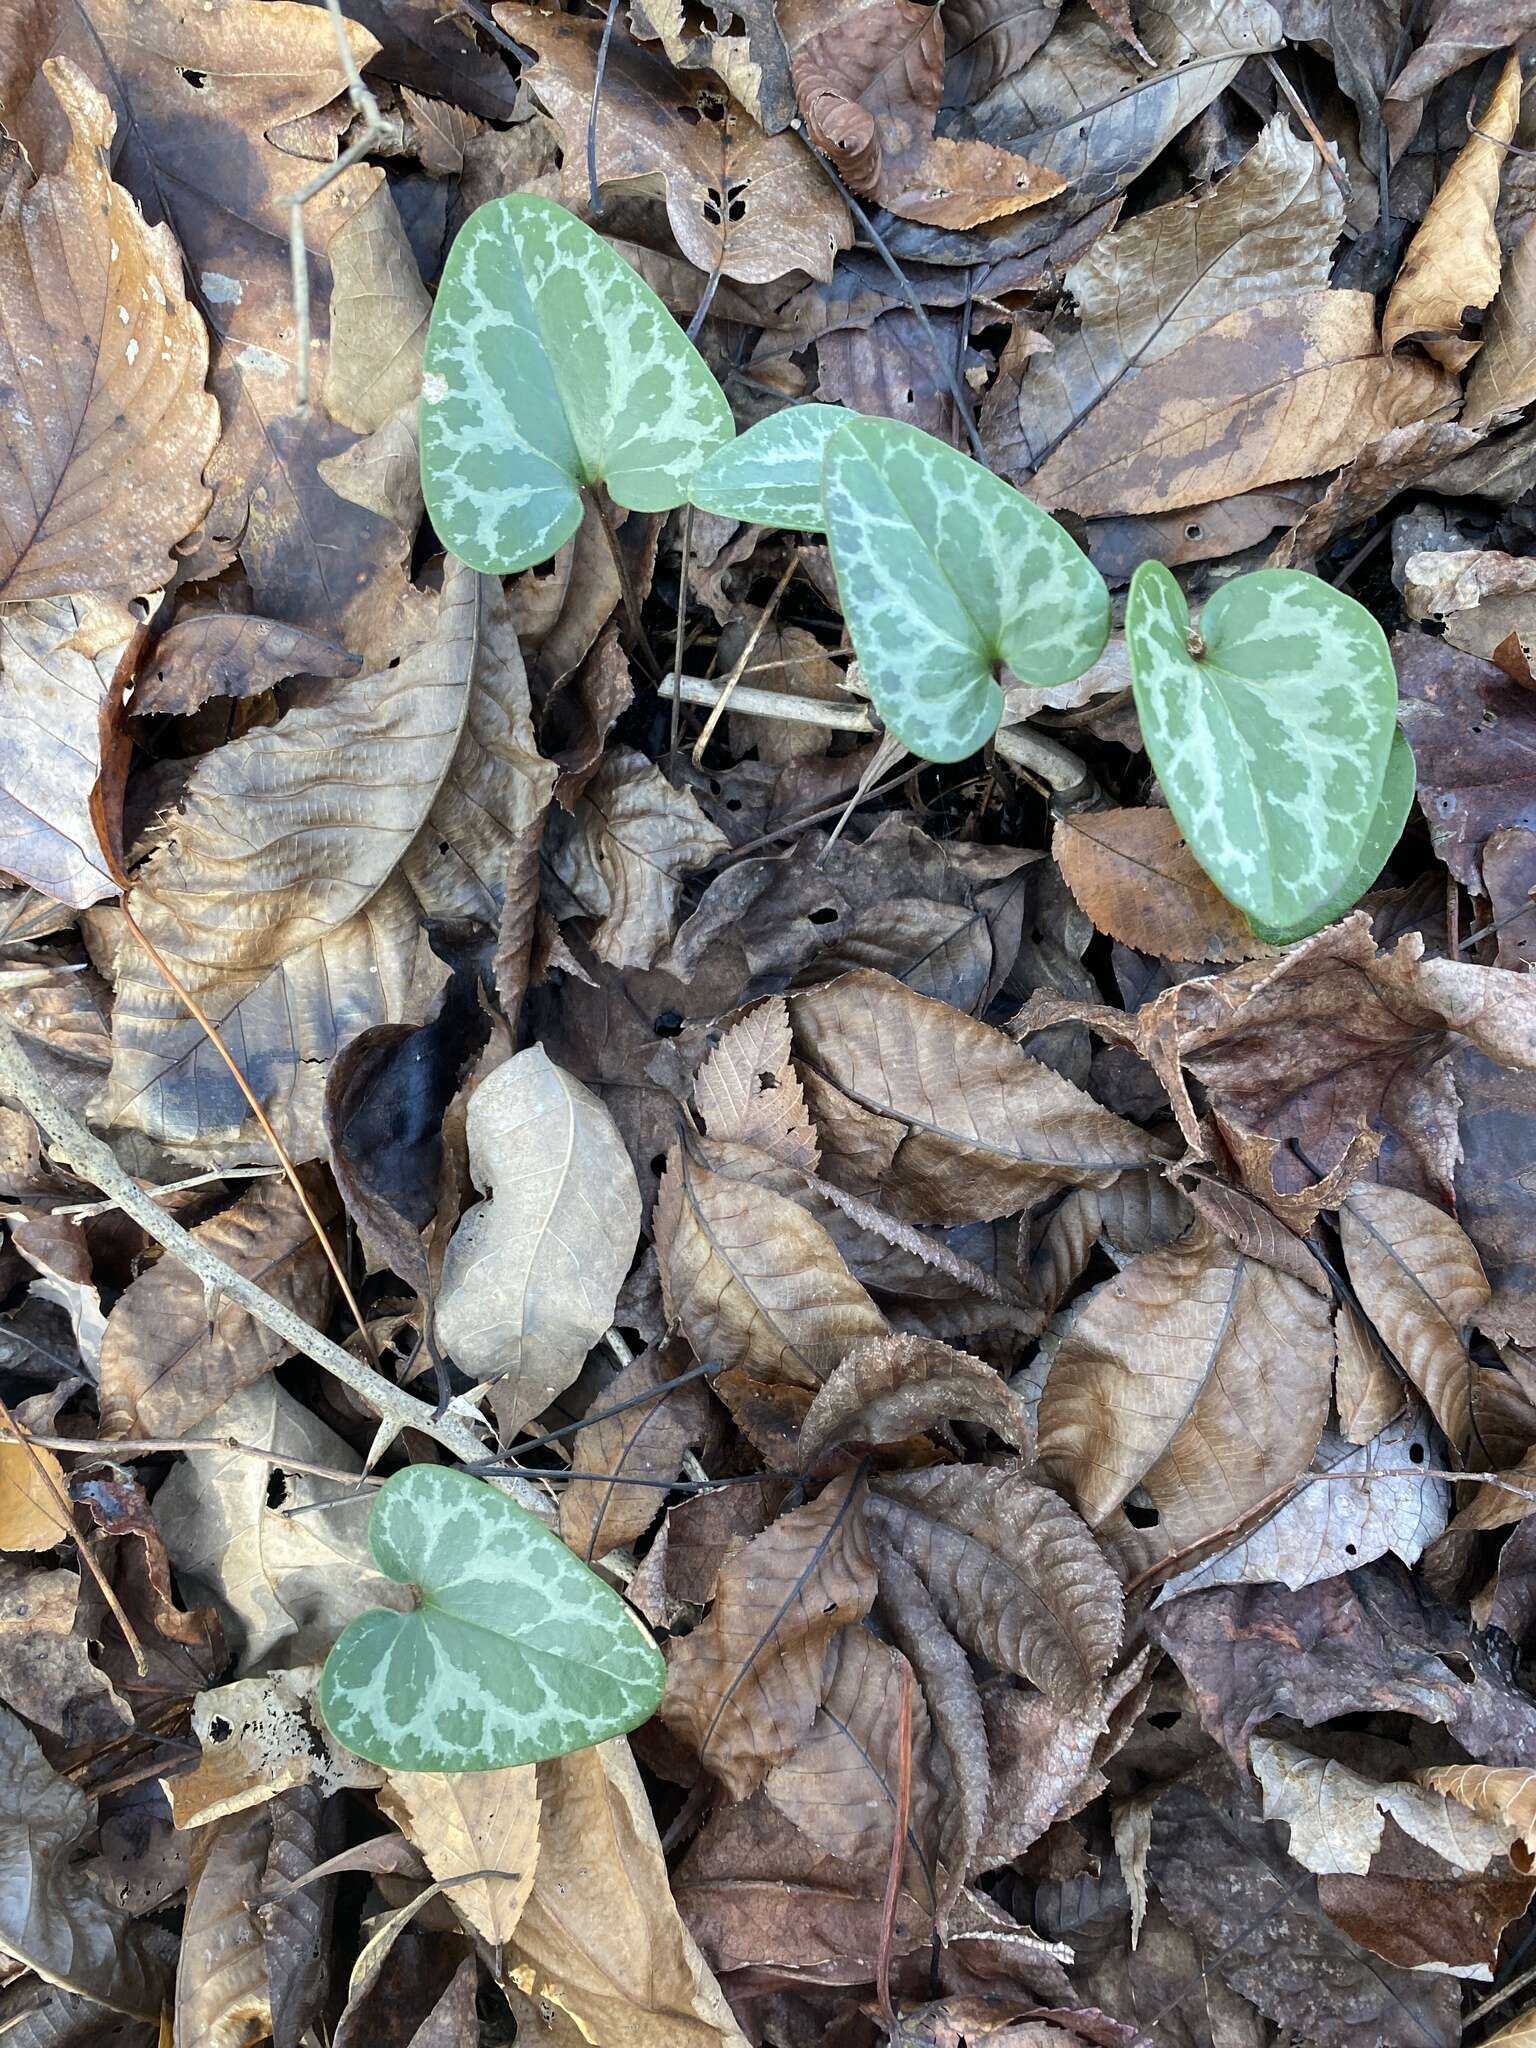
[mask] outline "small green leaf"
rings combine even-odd
[[[1168,802],[1193,853],[1224,895],[1268,931],[1292,930],[1334,899],[1357,869],[1378,810],[1395,725],[1397,682],[1385,636],[1365,608],[1313,575],[1291,570],[1263,570],[1235,578],[1210,598],[1200,622],[1199,653],[1191,651],[1189,610],[1177,581],[1163,564],[1147,561],[1133,576],[1126,617],[1126,637],[1143,740]]]
[[[394,1770],[456,1772],[496,1769],[566,1754],[636,1727],[656,1709],[665,1683],[665,1666],[646,1629],[621,1599],[534,1517],[484,1482],[452,1469],[416,1464],[392,1476],[380,1490],[370,1514],[369,1545],[382,1572],[419,1589],[419,1605],[408,1614],[372,1608],[347,1626],[327,1657],[318,1693],[323,1719],[337,1741],[373,1762]]]
[[[822,477],[826,442],[853,417],[844,407],[821,404],[789,406],[758,422],[715,452],[699,471],[690,494],[694,506],[722,517],[798,530],[821,531],[823,526]]]
[[[1380,798],[1357,861],[1344,880],[1317,909],[1288,928],[1270,928],[1250,918],[1256,936],[1271,944],[1290,944],[1328,926],[1347,913],[1374,884],[1401,837],[1416,789],[1416,766],[1411,747],[1400,730],[1394,731]]]
[[[1057,522],[1001,479],[919,429],[884,420],[857,418],[842,426],[827,444],[823,480],[826,529],[847,625],[877,710],[892,733],[916,754],[933,761],[961,760],[989,739],[998,724],[1004,697],[993,672],[1003,662],[1023,681],[1042,687],[1068,681],[1090,666],[1103,650],[1110,626],[1108,593],[1101,577]]]
[[[503,574],[526,568],[552,555],[581,522],[580,487],[602,481],[616,505],[646,513],[681,505],[700,463],[735,432],[729,407],[710,370],[655,294],[618,254],[576,217],[550,200],[522,192],[488,202],[473,213],[452,246],[439,287],[426,343],[421,414],[422,478],[428,509],[443,544],[480,571]]]

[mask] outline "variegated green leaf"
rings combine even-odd
[[[383,1573],[418,1588],[418,1605],[408,1614],[373,1608],[347,1626],[326,1659],[318,1695],[325,1723],[336,1740],[369,1760],[393,1770],[455,1772],[496,1769],[558,1756],[625,1732],[651,1716],[662,1695],[666,1667],[643,1625],[621,1599],[535,1518],[491,1486],[457,1470],[417,1464],[389,1478],[371,1510],[368,1540]]]
[[[852,417],[846,408],[822,404],[789,406],[756,423],[735,439],[716,450],[699,471],[690,494],[695,506],[723,517],[799,530],[820,531],[823,526],[822,485],[823,460],[827,442]]]
[[[1400,730],[1394,730],[1381,794],[1358,859],[1342,883],[1315,911],[1288,928],[1270,928],[1257,919],[1250,920],[1257,936],[1271,944],[1290,944],[1340,919],[1373,886],[1402,835],[1416,790],[1416,766],[1410,745]]]
[[[994,671],[1004,663],[1024,682],[1044,687],[1068,681],[1088,668],[1104,649],[1109,627],[1108,593],[1101,577],[1057,522],[1001,479],[919,429],[885,420],[855,418],[828,441],[822,482],[826,529],[847,625],[871,694],[885,724],[911,751],[936,762],[963,759],[996,730],[1004,699]]]
[[[519,192],[477,208],[452,245],[436,299],[426,344],[421,411],[421,458],[425,499],[438,535],[455,554],[489,574],[531,567],[556,551],[581,522],[580,487],[602,481],[616,505],[648,513],[681,505],[700,463],[735,432],[729,408],[710,370],[655,294],[620,256],[570,212],[543,197]]]
[[[1237,577],[1211,597],[1192,641],[1188,607],[1175,577],[1160,563],[1146,562],[1132,579],[1125,629],[1144,744],[1187,843],[1220,891],[1269,931],[1317,928],[1309,920],[1330,905],[1357,871],[1380,804],[1395,721],[1398,684],[1381,628],[1358,603],[1314,576],[1291,570],[1264,570]]]

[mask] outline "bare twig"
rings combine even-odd
[[[882,2019],[893,2041],[898,2036],[898,2025],[890,1994],[890,1972],[895,1926],[910,1816],[912,1766],[911,1745],[913,1671],[905,1657],[901,1661],[899,1716],[897,1734],[897,1794],[891,1848],[884,1894],[876,1966],[876,1995]]]
[[[1346,205],[1351,204],[1352,192],[1348,178],[1334,151],[1322,134],[1296,90],[1274,57],[1266,53],[1263,60],[1274,82],[1301,123],[1322,161],[1337,185]]]
[[[720,686],[719,693],[692,750],[694,767],[702,767],[704,754],[735,688],[760,638],[770,621],[801,560],[803,550],[797,545],[792,548],[785,566],[767,602],[762,608],[732,669]]]
[[[680,548],[679,579],[674,638],[674,673],[681,673],[685,642],[693,512],[691,501],[683,509]],[[676,758],[679,746],[682,697],[674,690],[671,709],[669,759],[673,775],[677,773]]]
[[[249,1445],[232,1438],[85,1438],[33,1435],[17,1431],[17,1440],[32,1442],[42,1448],[115,1462],[128,1458],[165,1453],[218,1453],[248,1456],[273,1466],[345,1485],[377,1484],[382,1482],[368,1476],[294,1458],[272,1448]]]
[[[603,209],[598,180],[597,159],[597,143],[599,110],[619,4],[619,0],[609,0],[597,57],[592,100],[587,127],[586,154],[590,209],[594,216],[601,217]]]

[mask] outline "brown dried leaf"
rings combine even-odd
[[[767,1188],[711,1171],[675,1146],[662,1179],[653,1221],[667,1316],[681,1325],[697,1358],[808,1388],[820,1387],[855,1341],[883,1336],[888,1326],[870,1296],[851,1274],[827,1231],[795,1202]]]
[[[1514,1830],[1519,1835],[1528,1858],[1536,1859],[1536,1771],[1466,1765],[1428,1768],[1416,1773],[1418,1782],[1453,1799],[1491,1821]]]
[[[208,363],[206,331],[185,297],[180,253],[168,228],[148,228],[132,199],[108,177],[108,153],[116,125],[112,108],[74,64],[54,58],[43,69],[72,132],[61,170],[41,178],[0,225],[0,273],[6,277],[7,335],[0,352],[0,380],[8,389],[6,446],[0,457],[0,599],[12,603],[93,591],[124,600],[168,581],[173,548],[199,522],[211,499],[201,477],[218,438],[218,407],[204,389]]]
[[[225,1297],[211,1307],[201,1277],[175,1257],[165,1255],[127,1287],[109,1315],[102,1346],[100,1398],[102,1431],[111,1437],[184,1436],[238,1390],[267,1375],[289,1354],[290,1345]],[[315,1326],[325,1328],[334,1291],[331,1269],[297,1196],[285,1178],[260,1183],[192,1232],[199,1242]],[[321,1218],[335,1207],[333,1198],[319,1202]]]
[[[875,1574],[865,1527],[865,1497],[857,1475],[848,1474],[831,1484],[814,1503],[783,1516],[726,1562],[720,1573],[712,1611],[698,1629],[673,1647],[660,1719],[685,1741],[734,1799],[743,1799],[803,1740],[824,1694],[826,1647],[838,1630],[862,1619],[875,1599]]]
[[[1460,1803],[1451,1786],[1434,1787],[1435,1771],[1421,1772],[1418,1782],[1382,1783],[1336,1760],[1319,1757],[1280,1740],[1256,1736],[1251,1746],[1252,1765],[1261,1787],[1266,1820],[1287,1822],[1290,1857],[1316,1875],[1366,1874],[1380,1848],[1388,1819],[1460,1873],[1477,1874],[1506,1852],[1518,1827],[1512,1822],[1469,1821],[1463,1806],[1486,1813],[1472,1798]]]
[[[382,181],[332,236],[327,252],[332,268],[331,335],[322,402],[331,417],[362,434],[373,434],[419,396],[422,358],[431,303],[389,184]]]
[[[1152,1141],[1046,1067],[1018,1052],[1003,1034],[878,972],[861,970],[791,998],[791,1017],[801,1063],[862,1110],[884,1119],[899,1138],[890,1175],[914,1220],[944,1223],[990,1220],[1032,1203],[1054,1186],[1104,1183],[1125,1167],[1152,1164],[1159,1155]]]
[[[1469,376],[1462,424],[1476,430],[1523,409],[1536,395],[1536,225],[1531,224],[1508,259],[1498,294],[1487,318],[1482,345]]]
[[[149,653],[136,679],[130,707],[135,714],[189,714],[213,696],[242,699],[265,692],[287,678],[298,675],[338,678],[354,675],[360,665],[358,657],[330,641],[276,620],[217,610],[180,615]]]
[[[1415,755],[1420,803],[1436,853],[1467,888],[1483,894],[1482,848],[1494,829],[1522,824],[1530,815],[1530,795],[1536,764],[1536,695],[1514,683],[1498,666],[1425,631],[1397,634],[1392,642],[1400,679],[1400,721]],[[1462,618],[1478,617],[1490,558],[1476,550],[1475,589],[1458,593],[1472,599]],[[1419,585],[1428,609],[1437,609],[1445,588]],[[1529,572],[1530,563],[1504,558],[1516,572]],[[1468,570],[1467,554],[1456,550],[1452,563]]]
[[[1436,364],[1388,361],[1379,351],[1373,298],[1367,293],[1316,289],[1229,314],[1158,361],[1128,375],[1066,439],[1032,478],[1028,493],[1043,506],[1087,515],[1159,513],[1337,467],[1390,428],[1425,418],[1450,404],[1457,387]]]
[[[779,11],[795,89],[812,140],[832,158],[852,188],[902,217],[946,228],[969,228],[1034,206],[1064,189],[1064,179],[1023,160],[1022,154],[980,142],[938,138],[932,132],[942,90],[945,30],[940,11],[913,0],[837,0],[832,9],[809,0],[780,0]]]
[[[1040,1452],[1044,1468],[1061,1476],[1092,1525],[1105,1521],[1138,1483],[1144,1484],[1163,1517],[1158,1538],[1173,1550],[1235,1526],[1305,1469],[1321,1435],[1331,1392],[1333,1349],[1327,1304],[1308,1286],[1201,1230],[1175,1244],[1140,1256],[1099,1289],[1076,1318],[1051,1367],[1039,1414]]]
[[[68,1498],[68,1490],[58,1458],[49,1450],[12,1441],[0,1442],[0,1552],[32,1552],[53,1548],[71,1534],[60,1501]]]
[[[800,1083],[792,1065],[789,1014],[783,997],[771,996],[733,1024],[698,1073],[693,1096],[711,1139],[736,1141],[755,1146],[779,1162],[814,1174],[819,1162],[819,1149]]]
[[[987,1827],[979,1847],[978,1864],[983,1871],[1025,1854],[1059,1818],[1067,1818],[1096,1796],[1103,1783],[1092,1776],[1093,1757],[1106,1725],[1105,1706],[1097,1695],[1078,1705],[1063,1706],[1034,1691],[992,1689],[985,1696],[986,1727],[992,1761],[994,1791]]]
[[[1491,1290],[1474,1246],[1455,1219],[1422,1198],[1397,1188],[1378,1184],[1357,1186],[1347,1198],[1340,1213],[1340,1227],[1350,1278],[1362,1307],[1409,1379],[1422,1393],[1441,1428],[1459,1452],[1466,1450],[1471,1432],[1470,1390],[1471,1366],[1462,1338],[1465,1328],[1489,1302]]]
[[[1333,1289],[1327,1274],[1297,1232],[1278,1219],[1274,1211],[1244,1191],[1196,1174],[1186,1177],[1181,1185],[1191,1207],[1215,1230],[1244,1255],[1276,1267],[1331,1300]]]
[[[610,1479],[583,1479],[567,1482],[561,1490],[559,1532],[564,1543],[590,1563],[617,1547],[634,1542],[654,1521],[664,1495],[649,1486],[623,1483],[629,1479],[675,1479],[687,1449],[700,1443],[709,1426],[707,1401],[697,1381],[666,1393],[677,1363],[659,1346],[651,1346],[634,1359],[596,1396],[593,1406],[605,1410],[653,1392],[658,1396],[589,1424],[576,1433],[571,1445],[571,1468],[586,1473],[609,1473]]]
[[[879,1548],[891,1547],[919,1574],[950,1630],[972,1651],[1039,1686],[1059,1705],[1077,1705],[1095,1697],[1120,1644],[1123,1616],[1119,1583],[1089,1531],[1060,1497],[1005,1467],[963,1466],[884,1476],[869,1497],[869,1520]]]
[[[818,1392],[801,1427],[798,1456],[808,1468],[831,1446],[842,1443],[887,1444],[918,1435],[949,1420],[962,1420],[990,1430],[1021,1453],[1028,1450],[1031,1435],[1027,1410],[996,1372],[982,1361],[934,1339],[906,1334],[894,1334],[853,1344]]]
[[[1077,812],[1061,818],[1055,828],[1051,849],[1080,907],[1100,931],[1139,950],[1178,961],[1234,961],[1249,958],[1263,950],[1242,913],[1221,896],[1188,849],[1171,811],[1144,805],[1134,809]]]
[[[132,1712],[105,1674],[91,1662],[84,1626],[77,1627],[80,1583],[73,1571],[46,1571],[8,1559],[0,1559],[0,1698],[34,1725],[48,1730],[70,1745],[110,1744],[132,1727]]]
[[[1342,1435],[1355,1446],[1369,1444],[1404,1408],[1408,1399],[1404,1387],[1373,1331],[1350,1303],[1341,1299],[1335,1312],[1335,1401]]]
[[[452,1884],[445,1896],[471,1933],[497,1948],[514,1934],[533,1886],[539,1853],[540,1804],[534,1764],[497,1770],[459,1773],[389,1772],[378,1805],[417,1848],[436,1882],[447,1884],[481,1871],[497,1874]]]
[[[213,1823],[198,1832],[188,1886],[176,1980],[174,2021],[176,2042],[207,2043],[209,2048],[245,2048],[269,2037],[273,2018],[261,1927],[254,1910],[271,1836],[270,1811],[260,1807]]]
[[[998,81],[1022,70],[1055,28],[1061,0],[949,0],[944,9],[946,40],[944,104],[961,109],[983,98]]]
[[[768,283],[796,270],[827,279],[836,256],[853,238],[847,210],[796,133],[766,134],[740,104],[722,100],[707,78],[695,84],[620,31],[609,44],[597,138],[597,175],[602,184],[658,177],[665,189],[668,221],[685,256],[700,270],[747,283]],[[585,204],[587,175],[582,146],[592,105],[602,25],[500,0],[494,11],[502,26],[538,54],[539,63],[525,74],[528,84],[558,122],[565,138],[564,177],[567,204]]]
[[[1382,317],[1382,348],[1389,353],[1412,338],[1449,369],[1461,371],[1477,351],[1479,342],[1463,339],[1465,309],[1483,309],[1499,290],[1503,254],[1492,221],[1499,194],[1501,164],[1519,118],[1522,80],[1519,57],[1510,55],[1490,101],[1434,197],[1406,253]]]

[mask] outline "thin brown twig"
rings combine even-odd
[[[597,144],[599,109],[604,87],[611,42],[614,32],[620,0],[610,0],[599,45],[586,138],[586,158],[590,209],[594,216],[601,218],[603,209],[598,179],[597,160]]]
[[[232,1438],[139,1438],[125,1439],[30,1435],[30,1441],[41,1448],[119,1462],[123,1458],[169,1453],[218,1453],[248,1456],[277,1467],[337,1483],[364,1484],[366,1476],[288,1456],[272,1448],[249,1445]],[[29,1437],[17,1431],[17,1440],[27,1441]],[[382,1483],[367,1477],[366,1484]]]
[[[681,534],[678,597],[675,621],[673,674],[681,674],[685,647],[688,590],[693,516],[693,506],[691,502],[684,506]],[[680,693],[674,689],[671,710],[669,756],[674,776],[677,771],[676,757],[679,749],[682,700]]]
[[[893,2040],[898,2034],[898,2024],[890,1994],[890,1974],[895,1927],[910,1816],[912,1771],[911,1740],[913,1677],[911,1663],[902,1658],[897,1738],[897,1791],[891,1850],[883,1899],[879,1942],[876,1960],[876,1994],[882,2020]]]
[[[1264,62],[1272,78],[1303,127],[1340,191],[1347,206],[1352,200],[1352,192],[1348,177],[1331,146],[1323,136],[1296,90],[1272,54],[1265,53]]]
[[[1536,1963],[1513,1978],[1507,1985],[1495,1989],[1466,2015],[1462,2027],[1463,2034],[1474,2024],[1536,1979]]]
[[[801,561],[803,550],[797,543],[793,548],[775,587],[753,626],[737,661],[721,685],[719,694],[692,749],[694,767],[702,768],[704,754],[731,697],[762,634],[771,620]],[[680,699],[680,690],[673,688],[674,704]]]

